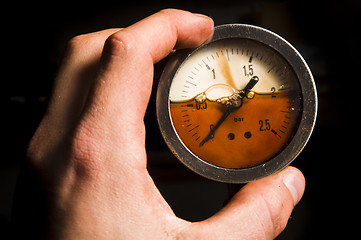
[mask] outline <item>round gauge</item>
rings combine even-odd
[[[190,50],[176,51],[169,61],[161,77],[157,94],[157,115],[160,128],[166,143],[179,160],[191,169],[201,175],[214,180],[231,183],[239,183],[251,181],[277,172],[291,163],[307,143],[315,122],[317,107],[316,91],[312,75],[306,63],[297,51],[281,37],[267,30],[254,26],[238,24],[216,26],[213,36],[206,43],[195,49]]]

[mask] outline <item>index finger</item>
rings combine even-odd
[[[201,44],[209,37],[213,30],[213,21],[209,18],[205,16],[184,11],[168,9],[157,13],[133,25],[114,34],[107,39],[103,51],[98,78],[89,99],[87,113],[98,121],[118,129],[120,125],[129,127],[135,125],[134,122],[142,122],[152,87],[153,73],[153,67],[154,63],[167,56],[175,46],[180,47],[195,47]]]

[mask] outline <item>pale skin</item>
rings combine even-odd
[[[48,195],[50,224],[45,235],[50,239],[174,239],[273,239],[284,229],[292,211],[303,195],[305,182],[302,172],[290,166],[279,173],[248,184],[239,191],[222,210],[208,219],[198,222],[190,222],[177,218],[154,184],[146,168],[147,159],[145,147],[145,135],[146,131],[143,120],[152,89],[154,65],[175,49],[198,46],[210,36],[213,30],[213,21],[206,16],[178,10],[163,10],[125,29],[111,29],[79,36],[70,41],[65,58],[57,76],[53,93],[46,113],[31,141],[28,151],[28,159],[43,182]]]

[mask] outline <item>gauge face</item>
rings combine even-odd
[[[297,51],[280,37],[264,29],[247,25],[225,25],[215,29],[215,34],[209,42],[186,54],[175,56],[162,76],[157,95],[157,111],[159,124],[166,142],[176,156],[191,169],[204,176],[216,180],[228,182],[245,182],[268,175],[285,167],[297,156],[306,143],[313,129],[317,107],[316,92],[312,76],[306,64]]]
[[[172,82],[169,95],[170,113],[173,125],[179,137],[187,148],[202,160],[217,166],[228,168],[243,168],[252,167],[263,163],[270,159],[285,147],[295,132],[294,130],[299,120],[302,109],[302,95],[298,81],[292,69],[282,56],[263,44],[255,41],[239,38],[215,41],[197,50],[181,65]],[[250,89],[243,91],[252,78],[259,78],[256,84]],[[235,101],[241,106],[234,106]]]

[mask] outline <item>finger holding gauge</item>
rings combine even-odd
[[[215,28],[215,33],[209,42],[192,51],[174,56],[163,73],[157,94],[157,112],[160,127],[165,140],[172,151],[184,164],[203,176],[219,181],[228,182],[246,182],[271,174],[284,168],[295,158],[305,145],[313,128],[317,107],[316,92],[312,76],[304,60],[292,46],[280,37],[266,30],[251,25],[225,25]],[[307,129],[303,134],[300,128]]]

